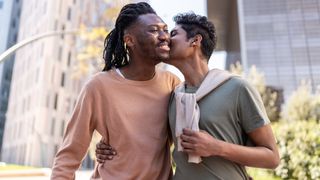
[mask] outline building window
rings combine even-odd
[[[65,83],[65,75],[64,71],[61,75],[61,87],[64,87]]]
[[[54,136],[55,126],[55,120],[56,122],[55,118],[53,118],[51,124],[51,129],[50,133],[53,137]]]
[[[61,61],[62,57],[62,48],[63,47],[59,46],[58,53],[58,60]]]
[[[49,108],[50,100],[50,94],[48,94],[46,100],[46,107]]]
[[[54,83],[55,77],[55,67],[52,67],[52,72],[51,79],[51,83]]]
[[[61,137],[63,137],[65,128],[65,122],[63,119],[61,125],[61,129],[60,133]]]
[[[36,75],[35,79],[36,77],[35,82],[38,83],[39,79],[39,68],[37,68],[36,71]]]
[[[52,157],[54,157],[56,155],[59,148],[58,144],[57,146],[56,144],[54,147],[54,153]]]
[[[56,32],[58,25],[58,21],[56,19],[54,22],[54,29]]]
[[[21,8],[19,8],[17,12],[17,17],[20,18],[21,10]],[[18,19],[18,21],[19,21],[19,20]]]
[[[54,105],[54,109],[57,110],[58,106],[58,93],[56,93],[55,96]]]
[[[40,52],[41,57],[43,57],[44,51],[44,45],[45,47],[44,43],[41,43]]]
[[[47,8],[47,2],[44,2],[43,7],[43,14],[46,14]]]
[[[71,52],[69,50],[68,55],[67,66],[69,67],[71,63]]]
[[[35,131],[35,117],[33,117],[31,126],[32,130],[32,133],[36,132]]]
[[[65,29],[65,25],[62,25],[61,30],[63,32]],[[62,32],[61,36],[61,39],[64,39],[64,35]]]
[[[11,25],[12,28],[15,28],[16,26],[16,20],[14,18]]]
[[[71,18],[71,8],[69,6],[67,14],[67,20],[69,20],[70,22]]]
[[[17,37],[18,37],[17,33],[15,33],[13,38],[13,42],[17,42]]]
[[[5,72],[5,80],[10,81],[12,76],[12,70],[9,70]]]

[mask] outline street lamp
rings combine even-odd
[[[22,41],[16,44],[8,49],[0,55],[0,63],[7,57],[13,53],[17,50],[25,46],[26,45],[38,40],[48,37],[60,35],[67,34],[75,34],[79,33],[79,30],[65,30],[63,31],[51,31],[37,35],[33,36]]]

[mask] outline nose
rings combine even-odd
[[[170,41],[170,37],[168,32],[164,31],[160,31],[159,34],[158,39],[162,41]]]

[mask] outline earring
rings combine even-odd
[[[129,56],[129,51],[127,47],[127,45],[128,44],[124,43],[124,48],[126,55],[127,62],[129,62],[130,57]]]

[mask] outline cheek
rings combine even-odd
[[[141,49],[149,51],[153,46],[154,42],[152,39],[146,37],[144,38],[140,38],[138,41],[139,45],[141,48]]]

